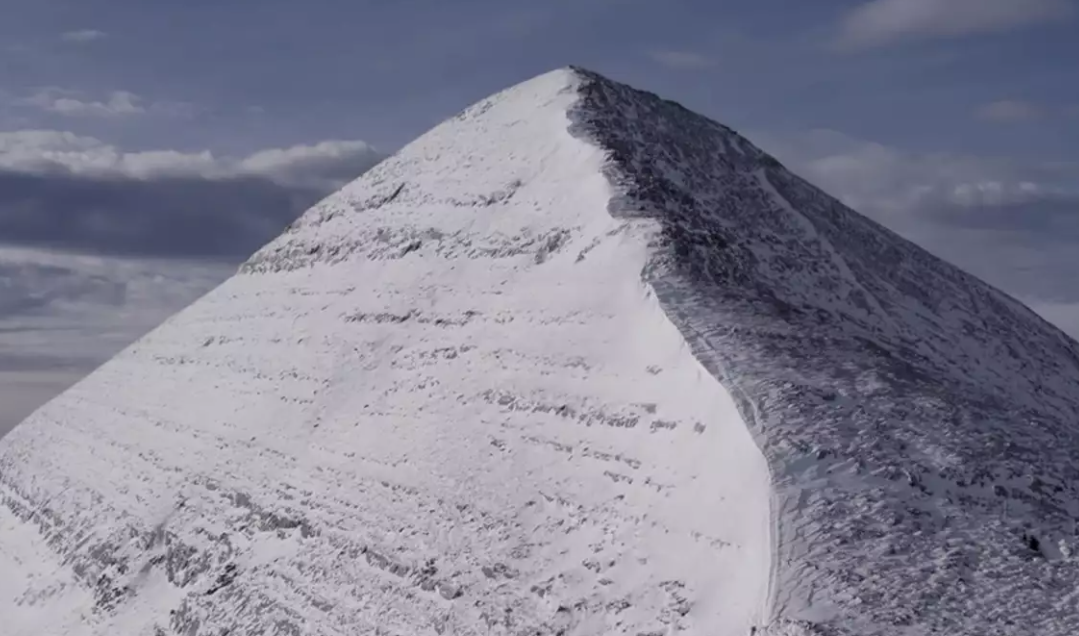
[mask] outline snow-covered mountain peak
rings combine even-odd
[[[309,211],[243,265],[238,274],[34,414],[0,443],[0,605],[11,634],[483,634],[801,636],[812,634],[1076,634],[1076,545],[1079,359],[1076,344],[1015,301],[853,212],[800,179],[730,129],[657,97],[576,67],[545,74],[483,100],[436,127]]]

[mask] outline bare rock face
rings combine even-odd
[[[791,173],[735,132],[667,101],[577,68],[550,72],[480,102],[443,123],[306,213],[223,284],[41,409],[0,442],[0,608],[5,634],[300,635],[663,635],[756,636],[1078,634],[1076,536],[1079,440],[1079,347],[1022,305],[850,210]]]

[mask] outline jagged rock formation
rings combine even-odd
[[[879,635],[1072,634],[1079,631],[1076,559],[1079,346],[1015,301],[860,216],[794,175],[731,130],[667,101],[577,68],[552,72],[484,100],[431,131],[310,211],[247,262],[237,275],[37,412],[0,444],[0,608],[13,634],[538,634]]]

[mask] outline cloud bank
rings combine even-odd
[[[92,138],[56,131],[25,131],[0,134],[0,238],[4,243],[129,256],[240,260],[269,240],[310,205],[374,165],[383,155],[362,141],[327,141],[318,144],[263,150],[241,158],[217,157],[208,152],[187,153],[169,150],[126,152]]]

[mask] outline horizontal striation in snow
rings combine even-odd
[[[731,130],[672,103],[579,69],[551,73],[477,103],[311,210],[222,286],[43,409],[0,443],[0,572],[0,610],[28,633],[301,634],[393,634],[747,634],[754,625],[766,636],[1067,635],[1078,634],[1079,349],[1076,343],[1009,297],[852,211],[795,175]]]
[[[654,221],[614,218],[606,210],[613,191],[603,172],[607,154],[567,131],[582,77],[560,70],[496,95],[447,121],[304,215],[286,233],[254,255],[234,277],[45,406],[0,442],[0,608],[5,636],[49,634],[314,635],[688,634],[742,636],[764,621],[770,578],[770,474],[731,396],[697,360],[642,277],[662,229]]]

